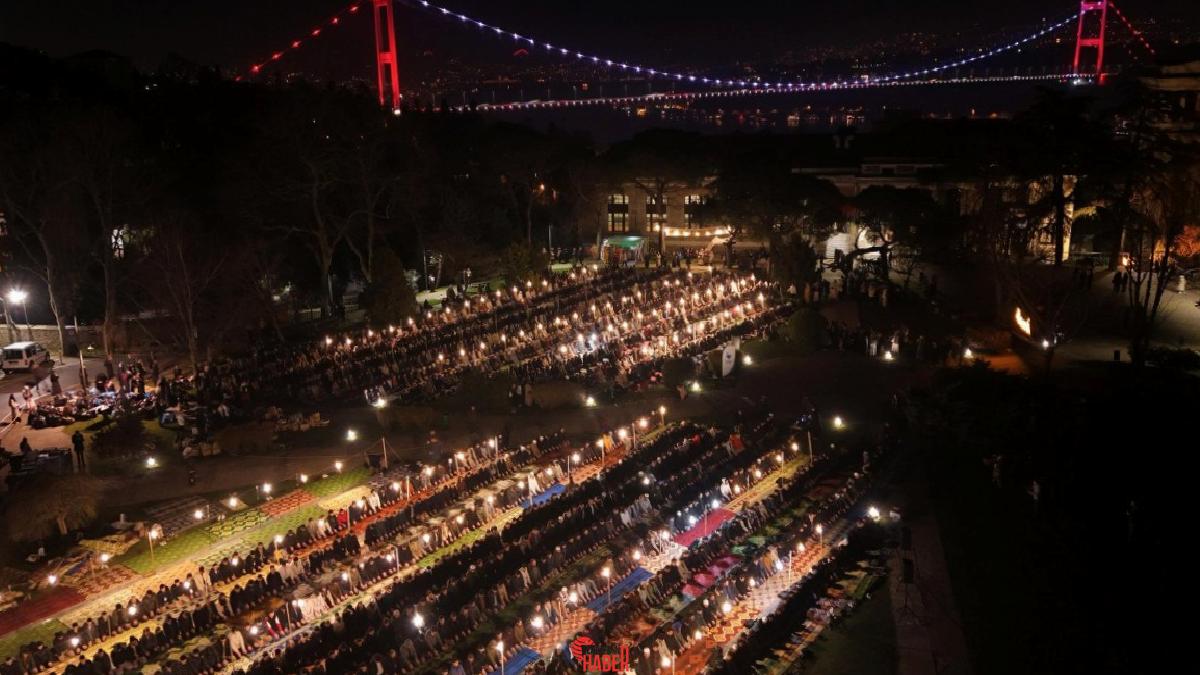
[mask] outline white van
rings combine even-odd
[[[31,371],[35,368],[49,361],[50,357],[49,351],[36,342],[26,341],[13,343],[3,348],[2,370],[6,373],[13,371]]]

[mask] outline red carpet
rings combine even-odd
[[[0,636],[51,616],[83,601],[85,597],[73,589],[60,586],[54,590],[33,600],[27,601],[11,609],[0,614]]]
[[[675,536],[674,541],[684,547],[688,547],[693,542],[710,534],[717,529],[725,522],[734,517],[734,513],[726,509],[719,508],[709,511],[706,518],[701,518],[694,527]]]

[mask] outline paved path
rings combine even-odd
[[[972,671],[961,619],[953,594],[938,525],[928,498],[928,484],[918,471],[901,492],[897,491],[898,504],[905,515],[904,525],[911,530],[912,551],[900,551],[889,560],[889,587],[898,648],[898,675],[969,675]],[[902,557],[909,557],[913,560],[914,583],[904,583]]]

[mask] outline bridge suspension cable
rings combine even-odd
[[[721,87],[762,88],[803,90],[820,88],[828,84],[814,81],[767,82],[737,78],[726,78],[661,69],[613,58],[587,53],[500,27],[426,0],[411,0],[410,4],[504,39],[512,39],[514,43],[570,59],[604,66],[614,70],[648,75],[678,82],[705,84]],[[868,82],[886,83],[937,74],[1020,48],[1029,43],[1060,30],[1077,19],[1077,15],[1073,13],[1038,30],[1008,43],[981,50],[976,54],[948,62],[905,72],[865,77]]]
[[[483,112],[495,112],[597,106],[622,106],[667,101],[714,99],[756,95],[796,93],[799,89],[787,87],[748,88],[742,88],[667,92],[620,96],[573,99],[551,99],[449,106],[447,110],[459,113],[476,111]],[[803,91],[837,91],[858,90],[888,87],[901,87],[982,83],[1048,82],[1094,83],[1096,76],[1089,74],[1063,73],[964,76],[888,81],[856,81],[823,83]]]
[[[1132,35],[1152,56],[1156,56],[1157,52],[1145,37],[1143,33],[1135,27],[1118,6],[1111,0],[1109,0],[1108,5],[1116,14],[1126,28]]]
[[[362,4],[362,0],[356,0],[334,13],[318,24],[303,36],[298,36],[292,40],[285,46],[274,52],[268,57],[252,64],[249,68],[249,75],[258,75],[263,68],[274,62],[280,61],[287,55],[300,49],[307,41],[320,37],[327,28],[340,26],[343,20],[354,14],[358,14]],[[238,74],[234,80],[241,81],[244,77]]]

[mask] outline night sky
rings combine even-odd
[[[1006,0],[1000,3],[939,0],[790,0],[735,2],[660,0],[606,0],[602,2],[531,0],[443,0],[447,6],[516,31],[621,58],[712,64],[754,58],[796,46],[876,39],[898,29],[951,33],[962,30],[987,31],[1031,26],[1042,18],[1062,18],[1079,7],[1074,0]],[[35,47],[59,57],[91,49],[103,49],[130,56],[140,66],[151,68],[172,52],[201,63],[243,67],[282,46],[350,2],[346,0],[56,0],[35,2],[13,0],[0,3],[0,41]],[[400,37],[410,55],[406,57],[489,58],[506,54],[505,46],[402,3],[396,8]],[[369,62],[371,33],[366,12],[349,20],[304,50],[324,52],[309,58],[358,64]],[[1200,3],[1174,0],[1125,0],[1121,6],[1133,19],[1196,20]]]

